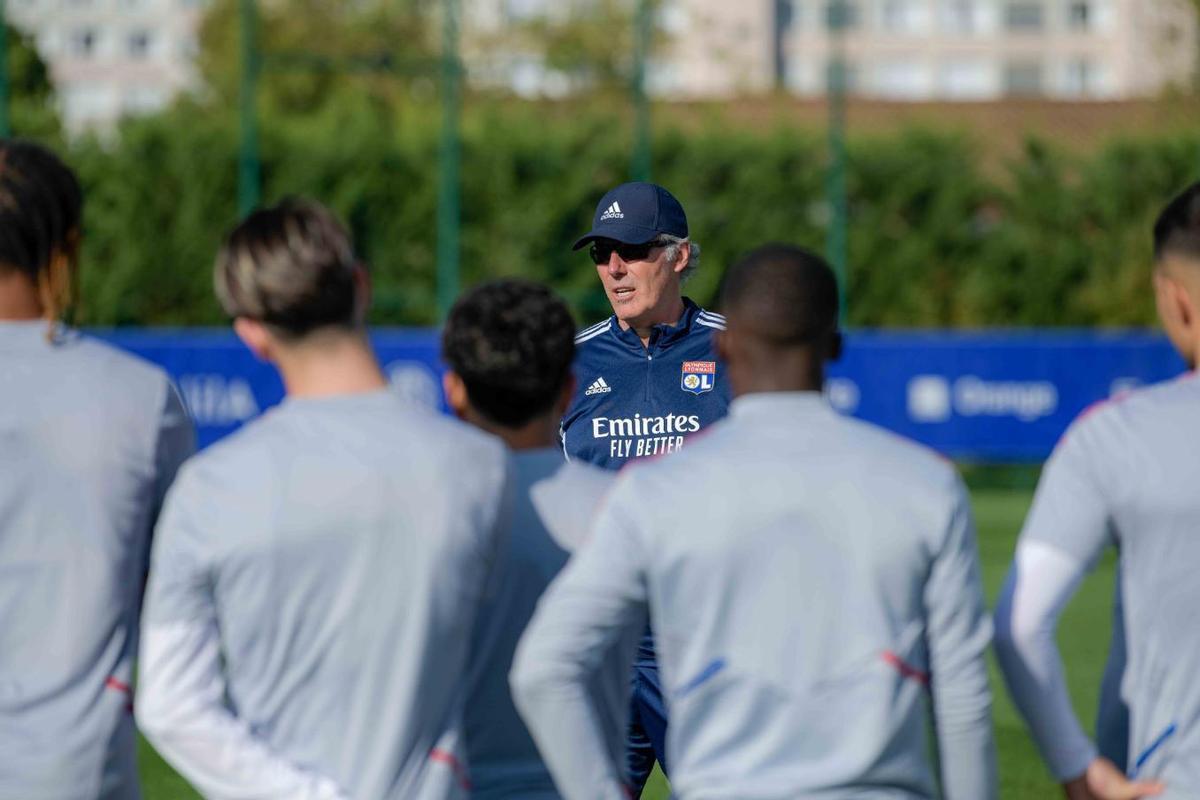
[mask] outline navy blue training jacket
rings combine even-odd
[[[647,347],[633,330],[622,330],[615,316],[584,330],[576,337],[577,351],[574,368],[577,383],[576,393],[562,423],[563,446],[566,457],[617,470],[631,459],[673,452],[684,444],[685,439],[726,415],[730,399],[730,386],[717,359],[713,333],[724,328],[724,317],[704,310],[685,297],[685,313],[678,324],[655,326]]]

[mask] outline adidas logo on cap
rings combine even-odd
[[[624,214],[620,207],[618,202],[615,202],[609,206],[600,219],[602,221],[615,218],[620,219],[624,219]]]
[[[585,393],[586,396],[598,395],[599,394],[608,393],[612,391],[611,387],[606,383],[602,376],[600,377],[589,386]]]

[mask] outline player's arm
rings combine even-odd
[[[156,477],[154,507],[156,517],[180,467],[195,452],[196,438],[193,423],[174,383],[167,380],[163,408],[160,416],[155,458],[155,473]]]
[[[930,685],[941,766],[944,797],[948,800],[984,800],[997,797],[996,760],[991,721],[991,699],[985,657],[992,630],[983,597],[972,516],[965,489],[956,482],[954,504],[942,546],[933,563],[924,596],[927,616],[927,641],[930,663]]]
[[[332,781],[291,764],[255,735],[226,705],[226,684],[221,664],[220,644],[211,578],[201,546],[204,525],[212,519],[205,511],[205,504],[218,503],[185,474],[169,496],[156,535],[142,627],[136,707],[137,724],[163,757],[210,800],[268,800],[285,797],[301,800],[343,800],[346,796]]]
[[[1055,635],[1060,613],[1109,541],[1108,498],[1089,446],[1093,432],[1077,422],[1048,461],[1018,544],[1015,557],[995,611],[996,653],[1008,689],[1052,774],[1062,783],[1068,798],[1134,798],[1158,793],[1158,784],[1129,782],[1108,759],[1101,758],[1083,730],[1071,706]]]
[[[602,714],[587,688],[614,644],[644,628],[646,617],[645,546],[635,527],[625,494],[617,491],[600,512],[593,535],[546,592],[518,648],[510,678],[514,700],[565,800],[619,800],[629,795],[622,782],[623,765],[617,762],[606,740]]]

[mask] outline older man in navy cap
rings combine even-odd
[[[590,254],[613,310],[613,316],[581,332],[576,339],[576,393],[561,426],[566,456],[616,470],[631,459],[670,453],[680,448],[688,437],[725,415],[731,394],[715,353],[714,332],[725,329],[724,317],[701,308],[682,294],[682,285],[699,265],[700,247],[690,240],[686,215],[678,200],[663,187],[650,183],[626,183],[608,192],[597,206],[591,231],[574,243],[575,251],[590,245]],[[630,750],[630,781],[635,792],[640,792],[657,758],[664,769],[666,720],[652,640],[648,634],[639,651],[634,673]]]

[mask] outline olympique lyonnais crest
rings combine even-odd
[[[685,391],[698,395],[712,390],[715,385],[716,362],[710,361],[689,361],[682,364],[681,383],[681,388]]]

